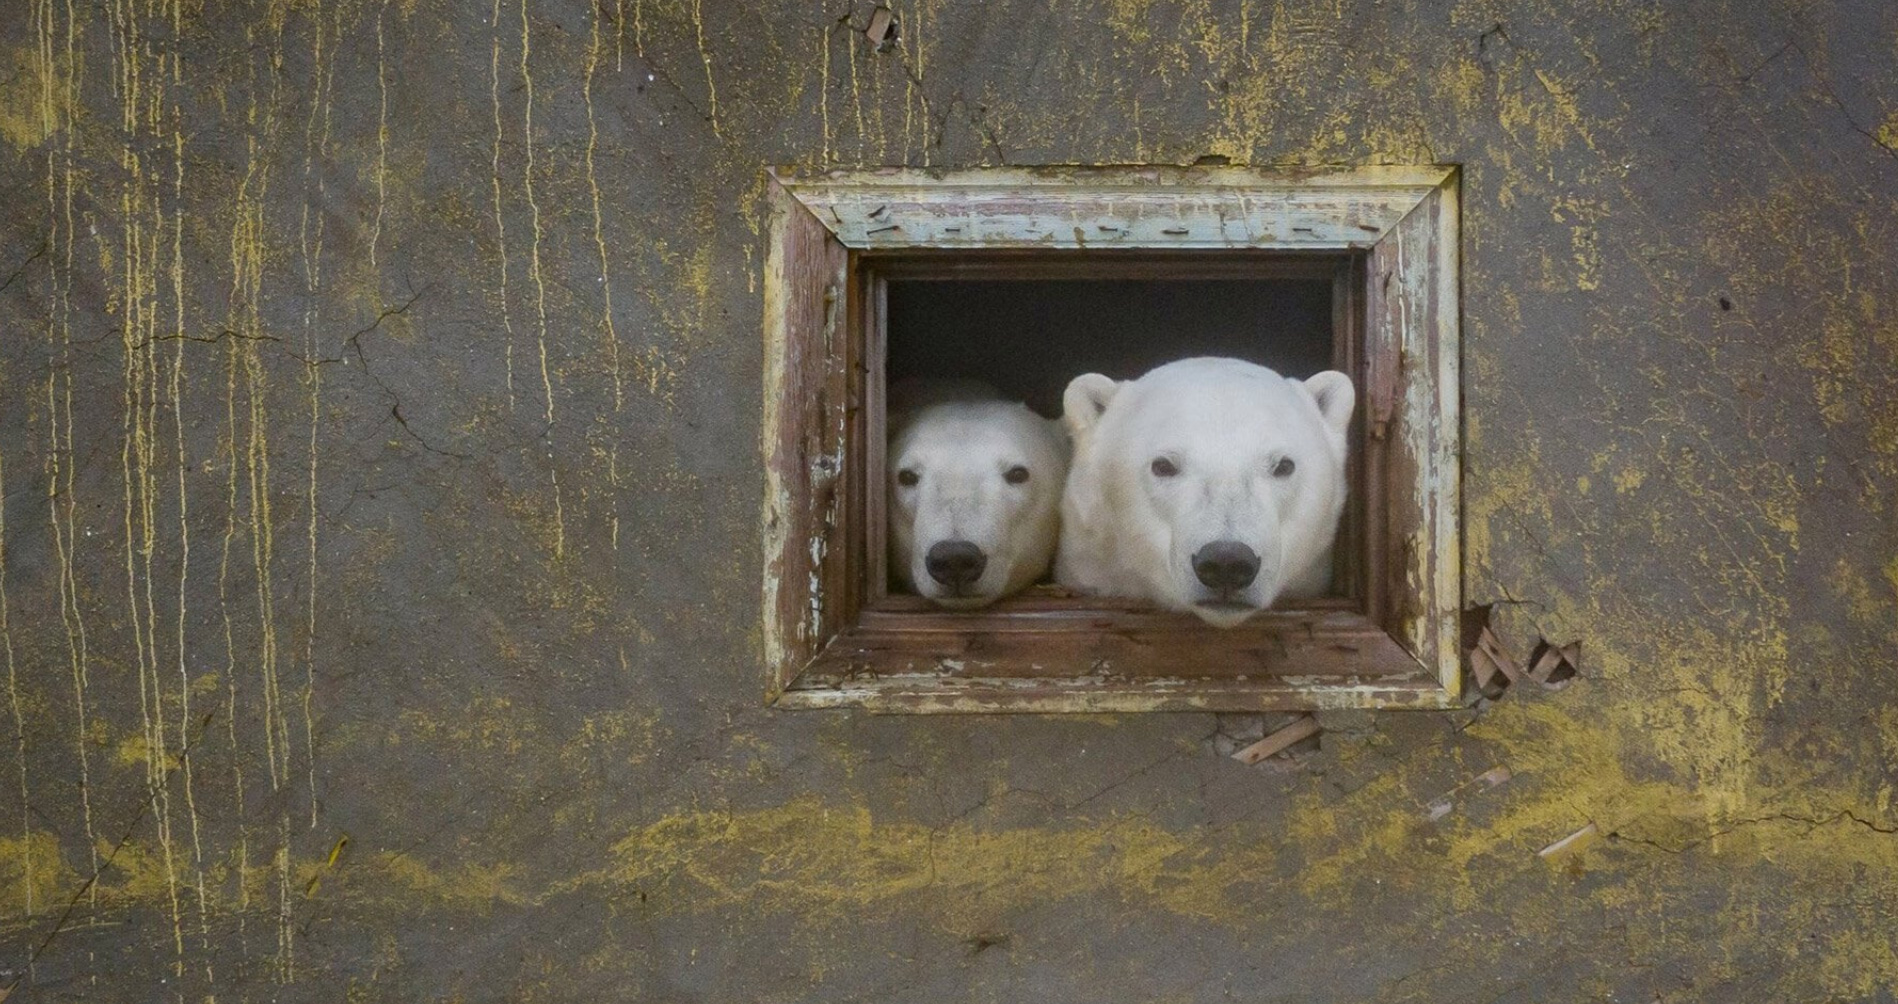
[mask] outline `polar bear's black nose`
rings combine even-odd
[[[972,542],[961,540],[936,542],[927,552],[925,560],[926,569],[932,578],[944,585],[958,588],[969,586],[980,578],[985,568],[987,559],[981,548]]]
[[[1192,565],[1198,579],[1208,587],[1224,592],[1245,588],[1256,578],[1261,564],[1261,558],[1247,545],[1234,541],[1216,541],[1202,547],[1192,558]]]

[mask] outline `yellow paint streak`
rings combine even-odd
[[[179,708],[177,740],[180,751],[188,750],[193,742],[188,730],[195,717],[190,703],[193,689],[188,663],[187,588],[191,563],[187,473],[191,467],[184,436],[186,300],[183,243],[185,200],[181,94],[185,85],[181,51],[174,49],[171,56],[170,107],[172,162],[172,240],[170,278],[174,312],[174,341],[169,391],[172,406],[179,543],[179,558],[174,625]],[[197,800],[195,766],[181,754],[183,791],[190,828],[194,901],[198,920],[198,938],[206,987],[215,982],[207,898],[203,828]],[[181,5],[175,0],[168,6],[169,28],[174,38],[183,36]]]
[[[520,68],[525,93],[523,115],[525,162],[523,170],[523,190],[530,209],[533,233],[531,247],[530,270],[536,289],[540,370],[545,398],[545,420],[550,427],[555,421],[554,400],[546,346],[547,322],[544,280],[541,261],[540,248],[544,238],[538,201],[535,194],[534,173],[536,164],[533,125],[533,111],[535,87],[530,68],[531,44],[531,27],[526,0],[522,0],[519,10],[522,30]]]
[[[389,131],[388,126],[388,94],[386,69],[385,20],[387,0],[377,9],[375,29],[376,33],[378,101],[377,156],[374,174],[376,193],[376,203],[369,250],[370,273],[379,279],[378,253],[386,201],[386,180]]]
[[[913,29],[909,33],[914,45],[912,56],[918,101],[922,112],[920,120],[922,165],[928,168],[932,163],[932,154],[936,144],[931,136],[930,125],[934,118],[927,87],[927,51],[925,40],[928,8],[919,0],[914,8]]]
[[[305,568],[306,618],[303,658],[304,676],[300,699],[304,736],[309,827],[317,826],[312,707],[314,696],[317,592],[319,583],[317,514],[318,510],[319,426],[322,396],[322,366],[313,363],[305,367],[308,390],[307,482],[305,496],[307,539]],[[326,153],[330,145],[332,96],[336,68],[334,55],[325,61],[323,45],[325,30],[320,18],[315,23],[315,99],[306,129],[305,189],[315,174],[317,203],[327,203],[327,182],[314,168],[315,157]],[[317,216],[313,240],[308,236],[309,204],[306,198],[304,212],[305,238],[302,245],[307,304],[303,319],[305,359],[314,360],[328,358],[316,335],[316,305],[322,301],[322,257],[326,221],[324,213]],[[376,277],[375,257],[381,224],[384,159],[379,156],[376,173],[378,191],[375,230],[370,243],[371,274]],[[381,8],[377,21],[379,83],[381,78]],[[342,37],[341,12],[334,10],[336,39]],[[386,134],[386,92],[381,127]],[[321,128],[312,136],[320,112]]]
[[[47,125],[63,139],[57,154],[49,147],[47,156],[49,245],[58,247],[52,279],[54,302],[48,337],[59,360],[49,371],[45,388],[48,421],[48,505],[57,556],[61,617],[66,636],[74,699],[76,761],[79,769],[79,799],[91,870],[98,871],[97,840],[91,797],[88,697],[92,656],[77,578],[78,529],[75,475],[78,460],[73,444],[72,289],[74,284],[77,231],[73,208],[75,177],[72,129]],[[70,1],[66,4],[64,32],[58,32],[58,14],[50,0],[42,4],[36,24],[41,55],[41,116],[48,124],[70,116],[77,100],[79,22]],[[97,908],[97,892],[88,892],[88,907]],[[59,68],[64,68],[62,85],[55,87]],[[63,33],[63,58],[58,52]]]
[[[697,47],[704,70],[708,88],[708,103],[709,119],[715,135],[722,137],[722,130],[720,124],[718,94],[713,72],[713,61],[707,45],[704,29],[705,20],[702,10],[702,0],[692,0],[692,19]]]
[[[176,249],[177,240],[166,240],[166,231],[178,227],[175,209],[168,221],[156,149],[178,134],[168,121],[166,93],[177,89],[180,72],[146,42],[146,32],[163,29],[153,8],[116,0],[110,21],[114,96],[118,101],[119,177],[115,179],[119,251],[117,285],[111,297],[121,312],[121,450],[123,561],[128,618],[137,679],[145,787],[158,838],[173,951],[173,977],[183,977],[185,962],[183,909],[174,834],[168,714],[156,590],[161,489],[158,476],[163,359],[156,344],[161,338],[184,339],[182,300],[167,315],[161,281],[167,251]],[[181,155],[174,149],[171,167],[182,170]],[[173,289],[182,294],[182,276],[173,274]],[[182,269],[181,256],[173,255],[171,269]]]
[[[223,718],[232,757],[232,802],[237,812],[237,931],[241,939],[247,932],[251,902],[251,832],[245,810],[245,776],[237,708],[241,708],[237,686],[239,660],[230,574],[241,520],[239,514],[239,470],[252,455],[245,443],[245,456],[239,458],[239,367],[252,376],[247,361],[252,354],[250,343],[227,342],[224,351],[224,440],[220,452],[226,475],[224,538],[218,566],[218,610],[224,622],[224,674],[229,713]],[[253,339],[264,332],[264,261],[266,257],[266,207],[270,193],[270,175],[266,153],[277,145],[277,94],[281,88],[278,59],[271,59],[269,97],[259,102],[255,64],[251,63],[251,103],[245,113],[247,152],[245,175],[237,187],[230,242],[230,269],[232,273],[232,329]],[[270,53],[283,52],[283,22],[271,26]],[[266,716],[264,739],[270,747],[271,729]],[[254,395],[256,387],[247,379],[244,390]],[[275,754],[267,753],[268,765],[275,770]],[[256,415],[254,403],[244,414]],[[253,27],[246,34],[254,42]]]
[[[523,191],[529,206],[533,233],[530,261],[530,273],[536,288],[537,331],[540,369],[544,393],[548,467],[552,493],[554,534],[553,549],[556,559],[564,557],[565,545],[564,507],[558,472],[558,459],[553,450],[551,435],[555,420],[554,396],[547,350],[548,322],[545,287],[540,250],[544,237],[539,203],[535,194],[534,176],[536,164],[533,119],[535,87],[530,68],[531,30],[527,0],[520,1],[521,40],[520,70],[525,92],[523,119],[525,162],[523,170]]]
[[[510,412],[515,406],[514,377],[514,335],[508,297],[508,255],[505,217],[503,209],[500,159],[504,132],[499,93],[500,39],[499,20],[502,0],[493,0],[491,27],[492,32],[490,93],[494,130],[491,163],[491,176],[493,217],[497,235],[499,275],[499,304],[505,337],[505,367],[507,396]]]
[[[623,71],[625,23],[624,8],[624,0],[614,0],[614,13],[613,20],[615,32],[615,72]]]
[[[587,113],[588,133],[585,162],[593,220],[593,235],[598,253],[602,299],[602,333],[606,346],[613,385],[614,414],[622,413],[624,405],[624,377],[620,354],[620,342],[615,323],[608,249],[604,235],[601,194],[595,164],[599,136],[593,98],[593,84],[599,63],[601,44],[599,21],[602,14],[596,10],[590,22],[591,32],[583,88],[583,98]],[[621,488],[619,466],[619,437],[615,434],[609,447],[608,460],[608,476],[611,493],[610,541],[616,554],[619,547]]]
[[[234,347],[226,348],[226,405],[225,428],[220,445],[220,461],[226,469],[225,518],[217,587],[218,605],[222,620],[226,661],[224,674],[226,685],[226,733],[229,745],[233,802],[238,820],[235,854],[237,861],[239,900],[239,936],[244,935],[249,902],[249,831],[242,821],[245,817],[245,784],[242,765],[237,753],[241,748],[237,726],[238,691],[237,654],[229,579],[238,521],[236,382],[237,353]]]
[[[266,775],[277,811],[275,844],[264,872],[252,872],[249,825],[238,823],[235,853],[239,895],[238,932],[244,938],[253,894],[263,894],[274,876],[277,893],[273,973],[286,980],[295,972],[294,932],[285,872],[290,860],[289,801],[296,756],[290,725],[291,697],[285,693],[280,666],[276,599],[277,523],[273,511],[270,432],[271,382],[260,342],[282,339],[267,329],[265,282],[272,256],[269,238],[278,231],[269,218],[272,161],[279,149],[281,126],[276,111],[283,88],[284,40],[289,11],[278,9],[266,22],[267,40],[252,39],[260,58],[251,62],[250,103],[247,113],[247,163],[232,215],[230,246],[231,289],[226,354],[225,429],[219,460],[226,464],[226,516],[217,585],[224,622],[231,780],[237,819],[244,820],[246,736],[262,736]],[[302,194],[307,206],[313,181],[319,201],[324,187],[313,160],[328,142],[330,84],[336,72],[330,42],[341,33],[340,10],[334,9],[328,26],[317,11],[308,20],[312,34],[310,111],[303,128],[306,153]],[[324,214],[312,213],[296,242],[305,289],[317,288]],[[248,551],[254,601],[244,605],[232,595],[230,577],[239,551]],[[239,687],[240,666],[256,681],[257,717],[245,714]],[[254,617],[254,649],[240,653],[235,623]],[[307,716],[304,752],[314,753]],[[262,66],[268,85],[260,88],[255,73]],[[306,336],[314,324],[314,314],[305,314]],[[313,759],[302,773],[314,781]],[[315,343],[306,337],[305,350],[314,353]]]
[[[868,131],[864,113],[862,88],[859,79],[856,33],[845,26],[845,54],[849,69],[849,77],[856,128],[857,150],[857,162],[862,163],[867,162],[867,147]]]
[[[822,49],[819,96],[820,110],[821,145],[820,164],[827,167],[834,162],[832,151],[832,129],[829,110],[829,99],[831,68],[831,27],[827,23],[819,27]]]

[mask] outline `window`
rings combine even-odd
[[[769,700],[788,708],[862,706],[885,712],[1258,710],[1354,707],[1446,707],[1458,704],[1460,608],[1457,187],[1455,168],[1385,167],[1294,173],[1227,167],[772,173],[765,289],[764,455],[766,460],[764,626]],[[888,591],[883,532],[884,389],[892,376],[983,376],[1052,416],[1067,378],[1090,369],[1131,378],[1158,362],[1195,354],[1239,355],[1295,375],[1333,367],[1353,376],[1359,401],[1351,442],[1350,499],[1337,544],[1334,595],[1268,611],[1226,631],[1140,603],[1035,589],[974,612],[952,612]],[[992,314],[1035,324],[1038,308],[1051,317],[1086,309],[1121,322],[1084,340],[1045,323],[1035,352],[968,319]],[[1157,332],[1140,323],[1140,305],[1169,304],[1186,322]],[[1247,338],[1261,316],[1298,336],[1267,343]]]

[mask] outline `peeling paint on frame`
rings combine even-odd
[[[789,167],[770,172],[771,242],[767,254],[765,318],[766,614],[767,699],[787,708],[862,706],[889,712],[1317,709],[1345,707],[1453,707],[1459,702],[1462,678],[1461,617],[1458,172],[1453,166],[1303,170],[1156,167],[836,170],[806,174]],[[849,642],[858,632],[854,602],[845,596],[851,528],[842,521],[844,447],[853,433],[833,400],[785,411],[790,384],[850,365],[835,311],[851,276],[803,260],[843,261],[843,252],[916,248],[1096,250],[1102,245],[1140,250],[1257,248],[1369,253],[1366,351],[1381,379],[1360,393],[1367,406],[1396,408],[1402,437],[1393,459],[1407,474],[1380,474],[1377,483],[1409,495],[1387,499],[1412,527],[1400,550],[1410,565],[1393,635],[1437,684],[1425,693],[1405,685],[1292,687],[1264,680],[1222,687],[1149,679],[1119,687],[1068,676],[1029,676],[1025,687],[1005,672],[944,682],[898,662],[867,669]],[[782,514],[820,501],[823,509],[791,530]],[[808,556],[808,575],[789,580],[785,570]],[[784,480],[793,470],[807,487],[801,497]],[[783,592],[794,580],[803,595],[794,605]],[[799,624],[783,622],[793,606],[807,613]],[[872,511],[874,503],[853,499],[849,511]],[[802,549],[789,537],[807,533]]]

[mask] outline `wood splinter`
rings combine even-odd
[[[1599,835],[1599,829],[1595,823],[1591,822],[1580,829],[1546,846],[1538,852],[1538,856],[1550,862],[1558,862],[1585,849],[1594,842]]]
[[[1252,765],[1285,751],[1293,745],[1323,731],[1313,715],[1305,715],[1262,739],[1233,753],[1232,758],[1248,765]]]
[[[1526,669],[1491,628],[1485,624],[1479,633],[1476,644],[1469,652],[1469,661],[1478,691],[1486,697],[1495,698],[1511,685],[1530,680],[1551,691],[1562,689],[1576,676],[1580,661],[1580,642],[1573,642],[1564,646],[1555,646],[1545,641],[1539,643]]]
[[[897,40],[897,22],[893,12],[889,7],[878,6],[872,13],[864,35],[877,52],[887,51]]]

